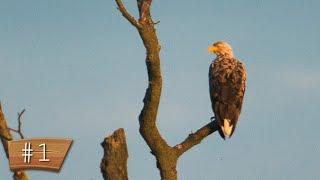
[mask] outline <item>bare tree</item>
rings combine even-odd
[[[161,48],[157,36],[155,26],[158,22],[155,23],[151,17],[150,8],[152,4],[152,0],[137,0],[137,3],[139,11],[139,20],[136,20],[126,9],[121,0],[115,0],[119,10],[122,14],[124,18],[128,20],[137,30],[142,40],[146,50],[146,58],[145,60],[147,68],[149,84],[143,100],[144,104],[143,108],[139,116],[140,133],[151,150],[151,153],[155,156],[157,163],[157,168],[159,169],[162,180],[176,180],[178,175],[176,170],[177,162],[180,156],[194,146],[198,144],[206,137],[217,130],[218,128],[216,121],[211,122],[201,128],[194,133],[189,134],[184,141],[181,142],[174,146],[170,146],[161,135],[156,125],[157,115],[161,93],[162,85],[162,81],[159,52]]]
[[[22,140],[24,137],[22,133],[21,126],[22,125],[21,120],[22,116],[25,111],[26,110],[22,110],[19,114],[18,112],[18,129],[13,129],[8,127],[4,114],[2,110],[1,103],[0,104],[0,138],[6,154],[7,158],[9,158],[8,145],[8,141],[14,140],[13,139],[13,137],[10,131],[10,130],[19,134]],[[14,180],[27,180],[29,179],[25,171],[15,171],[13,177]]]

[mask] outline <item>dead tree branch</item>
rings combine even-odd
[[[185,152],[192,148],[194,146],[200,143],[201,143],[201,141],[209,135],[218,130],[218,125],[216,121],[213,121],[204,126],[194,133],[189,134],[187,138],[182,142],[174,147],[179,155],[180,156]]]
[[[14,140],[7,125],[7,123],[4,114],[2,110],[1,103],[0,104],[0,138],[6,154],[7,158],[9,157],[8,146],[8,141]],[[13,177],[14,180],[27,180],[29,179],[27,175],[24,171],[15,171]],[[22,113],[21,116],[23,113],[22,111]]]
[[[18,111],[18,120],[17,118],[18,124],[18,129],[14,129],[9,127],[9,131],[10,130],[18,134],[19,134],[20,138],[23,139],[24,139],[24,136],[22,132],[22,116],[25,111],[25,109],[24,109],[19,113]]]
[[[212,122],[201,128],[195,133],[191,134],[181,143],[173,147],[169,146],[165,140],[162,137],[156,125],[157,114],[161,95],[162,83],[160,60],[160,45],[156,33],[155,24],[152,19],[150,12],[150,8],[153,0],[137,0],[140,17],[138,23],[126,10],[121,0],[115,0],[122,15],[137,29],[146,49],[146,58],[145,60],[147,68],[149,83],[143,100],[144,104],[143,108],[139,116],[140,129],[139,130],[142,136],[151,150],[151,153],[156,157],[157,163],[157,168],[159,169],[162,180],[177,180],[177,174],[176,167],[178,158],[185,152],[194,146],[200,143],[202,139],[203,139],[212,133],[217,130],[217,123]]]
[[[103,157],[100,165],[101,171],[105,180],[128,180],[127,165],[128,153],[125,134],[124,130],[122,128],[117,130],[112,134],[112,135],[105,138],[101,145],[104,149],[104,157]]]
[[[126,19],[134,26],[138,28],[139,26],[138,22],[137,21],[126,9],[121,0],[116,0],[117,5],[119,10]]]

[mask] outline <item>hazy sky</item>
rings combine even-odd
[[[207,73],[209,65],[213,56],[207,53],[207,46],[217,40],[226,40],[232,44],[236,56],[246,64],[248,75],[248,86],[238,128],[231,140],[223,141],[216,133],[205,139],[202,143],[183,155],[178,164],[179,179],[196,180],[224,179],[222,180],[320,179],[320,133],[319,129],[320,77],[319,43],[320,39],[320,1],[316,0],[301,1],[295,0],[213,0],[189,1],[155,0],[152,9],[154,19],[162,21],[156,26],[162,47],[161,53],[164,84],[158,119],[158,127],[171,146],[183,140],[188,134],[209,122],[212,115],[209,98]],[[116,129],[122,127],[126,129],[129,152],[129,179],[138,180],[160,179],[154,157],[149,153],[149,149],[138,132],[138,116],[147,84],[146,68],[144,62],[145,50],[136,30],[127,23],[117,10],[113,0],[53,0],[32,0],[24,1],[0,0],[0,99],[10,126],[16,127],[16,113],[26,107],[23,128],[26,137],[68,137],[74,139],[74,143],[60,173],[36,171],[27,172],[32,179],[64,180],[68,179],[91,180],[102,179],[99,167],[103,151],[100,144],[104,137]],[[10,179],[11,175],[2,147],[0,147],[0,179]],[[125,1],[132,14],[137,14],[135,1]]]

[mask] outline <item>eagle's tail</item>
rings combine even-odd
[[[235,126],[232,124],[230,119],[226,119],[226,118],[222,121],[224,122],[220,122],[219,125],[220,126],[219,131],[220,136],[224,139],[226,138],[224,137],[229,137],[229,139],[232,135],[234,131]]]

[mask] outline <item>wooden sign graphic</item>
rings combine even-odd
[[[9,158],[9,162],[10,168],[13,171],[17,170],[36,169],[46,170],[59,171],[61,167],[69,149],[72,143],[71,139],[44,138],[35,138],[33,139],[28,139],[16,140],[8,141]]]

